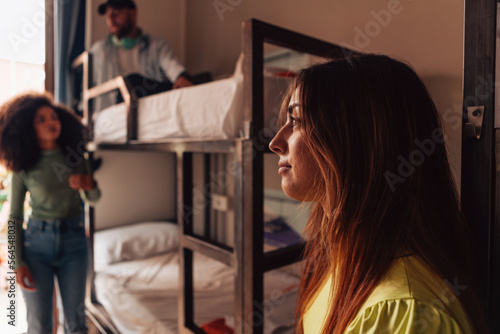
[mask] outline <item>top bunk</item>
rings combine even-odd
[[[128,150],[175,151],[228,153],[234,152],[238,141],[252,140],[266,144],[273,137],[277,130],[277,119],[283,94],[285,93],[297,70],[309,64],[335,58],[344,57],[354,51],[254,19],[250,19],[242,23],[242,51],[233,75],[228,78],[186,88],[176,89],[138,99],[131,84],[126,78],[119,76],[100,85],[91,87],[92,79],[92,55],[87,52],[83,53],[74,61],[72,66],[74,71],[82,69],[82,95],[83,121],[90,130],[89,150]],[[95,101],[107,94],[118,90],[123,98],[123,102],[95,111],[93,107]]]

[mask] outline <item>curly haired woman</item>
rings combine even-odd
[[[8,170],[12,171],[10,220],[15,221],[16,233],[16,253],[15,264],[17,280],[22,289],[27,309],[28,333],[52,333],[52,299],[55,275],[57,279],[63,305],[66,333],[85,333],[87,329],[85,322],[85,307],[84,303],[88,262],[88,249],[82,212],[81,199],[92,205],[100,198],[100,192],[95,181],[92,177],[85,155],[84,127],[71,111],[62,106],[55,104],[49,95],[37,93],[27,93],[15,97],[0,107],[0,161]],[[26,230],[23,229],[24,205],[27,191],[29,192],[32,211],[28,220]]]

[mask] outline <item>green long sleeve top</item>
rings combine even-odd
[[[90,169],[87,161],[79,157],[70,155],[65,157],[60,149],[42,151],[40,160],[30,170],[17,172],[12,175],[10,200],[11,204],[9,218],[16,221],[16,245],[17,260],[16,267],[20,267],[23,263],[20,257],[22,246],[23,231],[21,226],[24,216],[24,203],[27,191],[30,191],[30,203],[32,210],[31,217],[44,220],[54,220],[60,218],[73,218],[79,216],[82,212],[80,197],[91,206],[100,198],[100,191],[97,186],[89,191],[75,190],[70,187],[68,181],[69,176],[75,174],[90,175]]]

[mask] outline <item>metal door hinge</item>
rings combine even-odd
[[[484,106],[473,106],[471,107],[467,107],[468,120],[465,126],[465,137],[471,139],[476,140],[480,139],[483,123],[484,110]]]

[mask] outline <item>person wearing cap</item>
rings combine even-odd
[[[105,39],[98,41],[91,47],[90,52],[93,56],[93,75],[96,84],[100,84],[121,75],[125,76],[130,75],[133,86],[138,87],[136,91],[139,96],[149,95],[160,91],[191,86],[192,84],[184,67],[175,56],[171,48],[163,39],[144,33],[137,25],[137,7],[133,0],[107,0],[98,7],[98,14],[105,16],[110,33]],[[98,110],[113,104],[118,96],[103,96],[96,106]]]

